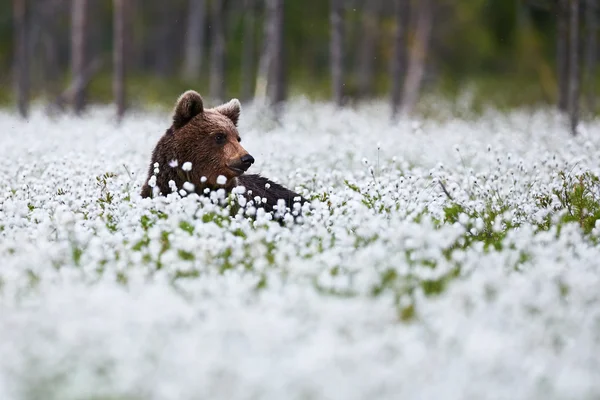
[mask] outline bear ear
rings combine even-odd
[[[192,90],[188,90],[181,95],[178,99],[174,110],[173,119],[173,127],[176,129],[181,127],[190,121],[194,117],[204,111],[203,100],[199,93]]]
[[[216,111],[224,115],[230,119],[237,127],[239,119],[241,111],[241,104],[238,99],[234,98],[228,102],[214,108]]]

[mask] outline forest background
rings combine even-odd
[[[0,2],[0,105],[17,108],[25,117],[32,101],[42,102],[56,110],[84,111],[88,104],[116,102],[119,116],[132,108],[154,105],[171,107],[177,96],[189,88],[197,90],[212,103],[238,96],[241,100],[268,99],[272,105],[298,95],[317,100],[332,100],[343,106],[371,99],[389,99],[393,116],[401,111],[414,112],[421,110],[419,99],[427,95],[454,101],[468,90],[474,111],[489,105],[502,109],[550,104],[577,117],[592,117],[598,112],[594,95],[598,86],[597,61],[597,0],[213,0],[7,0]]]

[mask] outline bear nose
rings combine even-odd
[[[246,170],[253,164],[255,160],[254,159],[250,154],[247,154],[243,156],[242,155],[241,160],[240,160]]]

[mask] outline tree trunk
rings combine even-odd
[[[57,0],[50,3],[48,8],[44,9],[42,25],[43,23],[41,43],[42,49],[42,77],[45,95],[51,98],[57,96],[60,90],[59,84],[60,76],[60,72],[58,48],[58,34],[57,13],[61,11]]]
[[[175,46],[174,44],[173,31],[173,25],[178,23],[177,19],[176,8],[167,1],[151,1],[145,0],[143,2],[147,8],[153,9],[155,14],[153,20],[149,22],[152,26],[148,30],[149,34],[154,37],[150,41],[150,46],[153,57],[153,66],[155,74],[159,77],[163,78],[167,78],[177,70],[174,63],[176,51],[180,46],[178,42]]]
[[[124,117],[126,107],[125,78],[125,34],[126,2],[129,0],[113,0],[114,9],[113,56],[113,93],[116,105],[117,118],[120,120]]]
[[[197,81],[200,77],[202,62],[204,38],[205,10],[205,0],[189,0],[189,6],[187,26],[185,41],[185,48],[183,74],[184,78],[189,81]]]
[[[368,0],[362,15],[362,33],[361,37],[357,63],[358,67],[357,76],[358,94],[360,98],[370,97],[373,93],[374,66],[377,54],[376,50],[377,39],[379,34],[380,24],[379,25],[381,0]]]
[[[331,75],[333,102],[338,106],[341,107],[344,101],[343,96],[344,77],[343,64],[344,31],[343,18],[343,0],[330,0],[330,22],[331,26],[330,51]]]
[[[71,72],[73,81],[81,79],[86,63],[86,50],[87,12],[87,0],[72,0],[71,9]],[[78,116],[83,111],[85,103],[85,86],[80,86],[74,95],[73,100],[73,109]]]
[[[269,14],[271,14],[270,23],[273,25],[271,30],[273,34],[270,41],[270,50],[273,54],[269,57],[270,61],[268,84],[268,88],[270,103],[273,107],[279,107],[285,100],[286,96],[285,71],[284,24],[284,0],[269,0]]]
[[[418,7],[418,17],[416,29],[415,39],[410,50],[410,55],[408,68],[403,95],[403,108],[405,112],[410,113],[416,105],[425,71],[425,65],[432,25],[432,6],[431,0],[420,0]]]
[[[586,19],[587,31],[586,56],[586,65],[588,82],[587,85],[588,90],[587,97],[590,113],[595,114],[596,109],[595,90],[595,86],[597,67],[597,48],[598,44],[597,37],[598,32],[597,17],[598,8],[597,7],[597,0],[586,0]]]
[[[29,73],[30,69],[28,51],[28,40],[27,36],[28,28],[27,18],[28,12],[26,0],[14,0],[13,5],[15,32],[15,72],[17,107],[19,113],[23,118],[27,118],[29,113],[30,79]]]
[[[270,59],[272,52],[270,49],[270,43],[273,36],[272,29],[273,25],[270,20],[271,16],[269,12],[270,8],[266,6],[263,11],[264,17],[261,54],[258,66],[257,76],[255,88],[255,98],[263,102],[265,101],[267,94],[267,90],[269,71],[271,63]]]
[[[254,71],[255,32],[255,13],[254,0],[245,0],[244,5],[244,34],[242,50],[241,65],[241,98],[246,101],[252,99],[252,91]]]
[[[402,102],[402,94],[406,72],[407,58],[407,41],[410,7],[410,0],[395,0],[395,11],[396,28],[394,38],[394,51],[391,66],[391,93],[392,117],[397,118]]]
[[[573,135],[577,134],[577,128],[579,115],[579,95],[580,85],[578,40],[579,22],[579,0],[570,0],[569,48],[569,103],[569,115],[571,131]]]
[[[557,7],[557,57],[556,61],[557,67],[558,91],[558,109],[561,111],[566,112],[568,108],[568,84],[569,46],[569,0],[558,0]]]
[[[211,49],[210,82],[210,96],[213,101],[218,102],[224,101],[225,97],[225,80],[224,76],[225,60],[225,41],[223,4],[224,0],[213,0],[212,5],[212,15],[210,28],[211,34]]]

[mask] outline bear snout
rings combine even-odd
[[[245,155],[241,157],[236,161],[230,164],[229,163],[229,168],[233,169],[234,170],[242,172],[246,172],[254,162],[255,161],[253,157],[249,154],[245,154]]]
[[[250,154],[245,154],[247,155],[242,156],[240,160],[242,164],[247,164],[246,170],[253,164],[255,160],[254,159]]]

